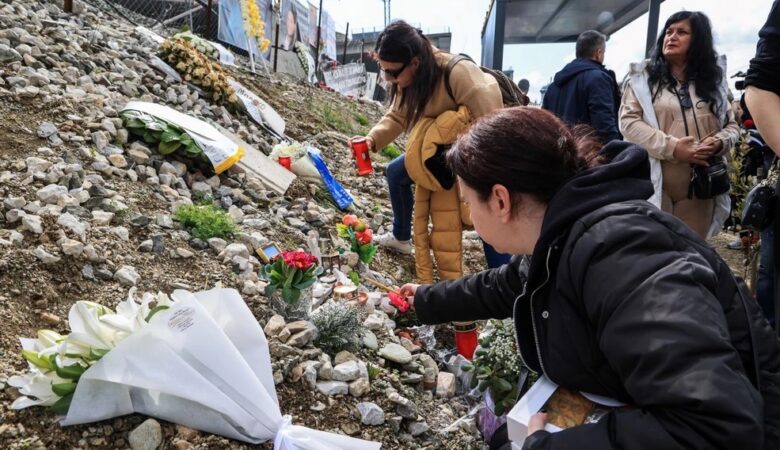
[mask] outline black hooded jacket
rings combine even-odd
[[[526,273],[519,256],[504,266],[457,280],[418,287],[414,305],[422,323],[514,317],[520,353],[524,364],[562,386],[614,398],[637,407],[632,410],[613,411],[596,424],[583,425],[556,433],[538,432],[526,441],[524,449],[780,449],[780,344],[754,300],[740,287],[727,266],[707,244],[679,220],[644,201],[652,192],[647,154],[642,148],[623,142],[611,142],[601,151],[612,161],[574,176],[560,189],[548,204],[540,235]],[[761,395],[751,382],[755,374],[754,359],[759,363]],[[758,357],[753,359],[753,340]]]
[[[554,80],[548,87],[543,99],[543,108],[553,112],[570,125],[581,124],[588,124],[596,130],[603,142],[622,138],[618,129],[617,115],[620,101],[618,88],[614,74],[597,61],[587,58],[576,58],[555,75]]]

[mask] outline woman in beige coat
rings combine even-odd
[[[739,138],[739,129],[727,99],[728,87],[725,75],[725,58],[717,55],[714,49],[711,26],[708,18],[703,13],[683,11],[674,14],[668,19],[658,39],[652,58],[644,63],[632,65],[628,83],[623,95],[620,111],[620,128],[625,140],[643,146],[650,154],[655,194],[650,200],[662,209],[678,217],[701,236],[706,237],[716,234],[729,214],[728,194],[706,199],[698,198],[691,192],[690,185],[693,167],[697,165],[708,165],[708,159],[725,155]]]

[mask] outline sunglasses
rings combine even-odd
[[[681,84],[680,88],[677,93],[680,103],[683,108],[688,109],[692,108],[693,104],[690,96],[688,82]]]
[[[408,61],[402,65],[399,69],[393,70],[385,69],[380,67],[381,71],[392,78],[395,79],[403,72],[408,65],[409,65],[410,61]]]

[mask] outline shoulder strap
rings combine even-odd
[[[468,55],[462,54],[458,54],[449,60],[445,68],[444,77],[445,87],[448,94],[451,99],[455,101],[454,95],[453,95],[449,80],[450,74],[454,66],[460,62],[464,60],[473,61]]]

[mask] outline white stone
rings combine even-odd
[[[357,361],[352,360],[334,366],[332,375],[332,379],[336,381],[352,381],[358,379],[360,375],[360,370]]]
[[[362,337],[362,342],[365,347],[372,350],[378,350],[378,340],[376,336],[372,331],[368,330],[364,330]]]
[[[53,164],[47,160],[36,157],[28,157],[25,161],[26,166],[29,173],[42,172],[46,172]]]
[[[191,251],[185,248],[180,247],[176,249],[176,254],[181,258],[190,258],[194,257],[194,253]]]
[[[64,186],[54,184],[50,184],[38,190],[36,194],[39,199],[45,203],[52,204],[58,204],[61,198],[68,195],[68,189]]]
[[[339,395],[346,395],[349,391],[349,386],[346,382],[340,381],[321,381],[316,383],[316,388],[321,392],[326,395],[330,396]]]
[[[77,257],[83,252],[84,248],[84,244],[78,241],[68,238],[64,238],[58,241],[64,254]]]
[[[278,314],[271,317],[266,325],[263,330],[266,335],[270,337],[278,335],[285,327],[286,324],[284,318]]]
[[[218,258],[220,259],[225,263],[232,261],[235,256],[239,256],[247,259],[250,257],[250,253],[246,245],[238,243],[232,243],[226,247],[219,253]]]
[[[115,272],[114,277],[119,283],[125,286],[131,287],[136,285],[141,278],[134,267],[125,265]]]
[[[207,240],[209,247],[213,250],[218,253],[223,251],[226,247],[227,246],[227,242],[220,238],[218,238],[214,237],[216,238],[211,238]]]
[[[112,154],[107,157],[111,164],[114,166],[118,168],[124,168],[128,165],[127,161],[123,155],[119,154]]]
[[[365,328],[372,331],[379,330],[384,326],[384,318],[375,314],[370,314],[366,319],[363,324]]]
[[[22,208],[26,205],[27,201],[24,197],[9,197],[3,200],[6,209],[15,209]]]
[[[43,234],[43,226],[41,217],[36,215],[26,215],[22,217],[22,223],[23,229],[31,232],[35,234]]]
[[[379,356],[391,361],[401,364],[407,364],[412,361],[413,358],[410,352],[400,345],[393,343],[389,343],[382,347],[379,351]]]
[[[370,391],[370,381],[364,378],[359,378],[349,384],[349,394],[355,397],[360,397],[366,394]]]
[[[372,402],[363,402],[356,405],[361,415],[361,422],[365,425],[382,425],[385,421],[385,415],[383,410],[376,404]]]
[[[436,390],[436,396],[444,398],[451,398],[455,395],[456,389],[456,378],[454,374],[447,372],[441,371],[438,375]]]
[[[69,213],[65,213],[60,216],[57,221],[57,224],[70,231],[74,234],[79,237],[82,242],[86,240],[86,230],[88,229],[88,225],[79,221],[77,217]]]
[[[118,226],[120,227],[115,227],[111,229],[111,233],[118,238],[123,241],[129,241],[129,230],[122,226]]]
[[[33,255],[40,260],[45,264],[51,264],[59,262],[62,259],[47,252],[43,247],[39,246],[33,251]]]
[[[159,423],[153,419],[147,419],[147,420],[130,432],[128,437],[129,445],[132,450],[155,450],[161,446],[163,438],[161,427]]]
[[[92,218],[93,223],[97,226],[109,226],[115,215],[115,214],[111,212],[96,210],[91,212]]]
[[[22,218],[28,214],[24,211],[19,209],[12,209],[8,211],[7,211],[5,215],[6,221],[9,223],[14,223],[18,221]]]

